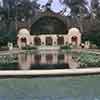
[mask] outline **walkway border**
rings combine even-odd
[[[15,70],[7,71],[0,71],[0,77],[6,77],[13,76],[11,77],[24,76],[62,76],[62,75],[66,76],[69,75],[67,76],[74,75],[80,75],[95,74],[100,74],[100,68],[87,68],[85,69],[67,69],[57,70],[59,69],[55,70],[23,70],[13,71]]]

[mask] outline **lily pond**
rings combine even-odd
[[[33,51],[28,51],[26,52],[18,53],[14,54],[12,53],[4,55],[0,55],[0,70],[35,70],[40,69],[38,70],[53,69],[67,69],[84,68],[99,67],[100,65],[100,55],[98,54],[93,53],[79,52],[78,53],[74,52],[57,51],[37,51],[31,52]]]

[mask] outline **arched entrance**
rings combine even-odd
[[[41,45],[41,39],[39,37],[35,37],[34,40],[34,45],[39,46]]]
[[[22,29],[19,29],[17,37],[17,44],[20,49],[25,46],[28,45],[30,45],[30,41],[31,43],[30,38],[30,31],[29,30],[25,28],[20,28]]]
[[[27,45],[27,39],[24,37],[23,37],[19,40],[21,40],[21,44],[23,48],[24,47]]]
[[[62,36],[60,37],[58,37],[57,40],[57,44],[60,45],[64,45],[64,37]]]
[[[23,37],[22,39],[21,37],[21,42],[22,42],[26,43],[27,41],[25,37]]]
[[[53,42],[52,38],[50,37],[46,37],[46,45],[48,46],[52,46]]]
[[[77,36],[73,36],[71,39],[73,45],[77,45],[78,40]]]

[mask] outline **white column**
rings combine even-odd
[[[66,35],[64,35],[64,44],[65,46],[68,41],[68,36]]]
[[[57,36],[56,35],[52,35],[53,42],[53,46],[57,46]]]
[[[81,42],[81,35],[79,35],[78,38],[77,43],[78,41],[77,46],[80,46]]]
[[[46,45],[45,38],[47,37],[44,35],[42,35],[40,36],[41,40],[41,47],[42,45],[45,46]],[[42,44],[43,43],[45,44]]]
[[[32,36],[32,44],[34,47],[34,36]]]
[[[71,40],[72,36],[70,35],[68,35],[68,43],[71,44],[73,42]]]

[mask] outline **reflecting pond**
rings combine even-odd
[[[88,68],[99,67],[100,65],[100,56],[99,54],[87,53],[81,53],[83,52],[79,53],[72,52],[58,51],[54,51],[50,50],[52,51],[36,51],[32,52],[34,51],[29,52],[31,51],[21,53],[13,54],[11,53],[7,55],[0,55],[0,70],[34,70],[39,69],[41,70],[50,69],[48,70],[53,69],[69,69],[84,68]]]
[[[2,57],[0,58],[2,59],[0,59],[2,63],[0,63],[0,70],[23,70],[42,69],[40,70],[45,69],[66,69],[75,68],[79,68],[80,66],[79,62],[78,62],[74,60],[72,55],[71,53],[56,51],[44,51],[40,52],[31,52],[15,54]]]
[[[75,76],[71,77],[67,76],[57,77],[47,77],[29,78],[14,78],[0,79],[0,100],[100,100],[100,90],[99,86],[100,82],[100,75],[88,75],[86,76]],[[45,52],[29,52],[17,54],[13,54],[9,55],[0,57],[0,59],[2,62],[0,65],[0,70],[29,70],[33,69],[34,70],[39,69],[43,70],[44,69],[65,69],[76,68],[80,68],[80,64],[77,60],[73,58],[74,56],[74,54],[70,52],[71,53],[66,52],[56,51],[51,51]]]
[[[20,79],[14,79],[16,78],[10,79],[0,79],[0,100],[100,100],[100,86],[99,88],[100,80],[100,75],[95,75],[93,76],[86,76],[68,77],[64,77],[42,78],[36,78],[24,79],[26,78]]]

